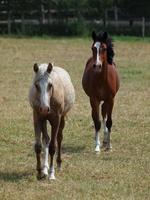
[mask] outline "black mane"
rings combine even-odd
[[[113,42],[111,38],[108,38],[106,42],[107,48],[107,55],[108,63],[111,64],[113,63],[113,59],[115,54],[114,51],[114,47]]]

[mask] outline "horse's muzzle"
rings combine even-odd
[[[40,114],[44,115],[48,115],[50,112],[50,107],[46,106],[42,107],[40,107],[39,110]]]
[[[95,68],[99,68],[101,71],[102,66],[100,63],[99,65],[93,64],[94,69]]]

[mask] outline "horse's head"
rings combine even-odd
[[[92,48],[94,63],[93,62],[93,67],[99,67],[101,71],[102,67],[103,64],[105,60],[106,62],[107,60],[107,42],[108,36],[107,32],[102,32],[98,34],[95,33],[95,31],[93,31],[92,34],[93,41]]]
[[[47,115],[50,111],[50,99],[52,95],[53,89],[52,80],[51,80],[49,75],[51,72],[53,67],[51,63],[47,64],[42,64],[38,66],[38,65],[36,62],[33,67],[33,69],[36,75],[36,79],[35,80],[34,85],[36,92],[38,100],[38,108],[39,112],[43,115]]]

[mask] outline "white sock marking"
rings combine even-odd
[[[49,179],[51,180],[55,180],[56,179],[55,176],[55,171],[53,165],[50,169],[50,174]]]
[[[44,148],[44,159],[43,166],[43,170],[42,170],[45,175],[48,175],[49,166],[48,161],[49,152],[49,148],[48,145],[45,145]]]
[[[96,144],[95,148],[95,152],[99,152],[100,150],[100,143],[99,132],[96,132],[95,135],[95,146]]]
[[[106,119],[103,120],[104,136],[104,141],[107,142],[108,138],[108,128],[106,126]]]

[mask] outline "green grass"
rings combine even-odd
[[[130,43],[135,42],[150,42],[150,37],[143,37],[145,38],[134,36],[127,36],[122,35],[118,36],[113,36],[114,39],[118,41],[119,41],[132,42]]]
[[[120,200],[147,200],[150,196],[150,147],[149,143],[150,139],[150,128],[149,124],[150,120],[150,72],[149,68],[150,60],[150,40],[144,41],[141,39],[137,40],[129,38],[123,39],[115,38],[115,52],[116,50],[115,62],[117,63],[121,79],[121,87],[116,98],[113,116],[112,143],[113,147],[113,152],[109,153],[101,152],[100,156],[94,153],[94,132],[90,112],[91,112],[88,98],[82,90],[81,81],[83,71],[86,61],[91,53],[91,40],[87,38],[86,39],[72,38],[67,39],[47,38],[43,39],[37,38],[0,38],[0,143],[0,199],[5,200],[31,200],[36,199],[40,200],[51,199],[82,199],[89,200],[93,199]],[[34,62],[42,63],[50,61],[65,68],[70,74],[76,90],[76,102],[66,121],[66,126],[64,131],[63,150],[63,160],[61,173],[56,170],[56,181],[50,182],[47,180],[37,182],[35,169],[36,163],[33,147],[34,137],[32,121],[32,111],[28,102],[28,92],[32,77],[32,67]]]

